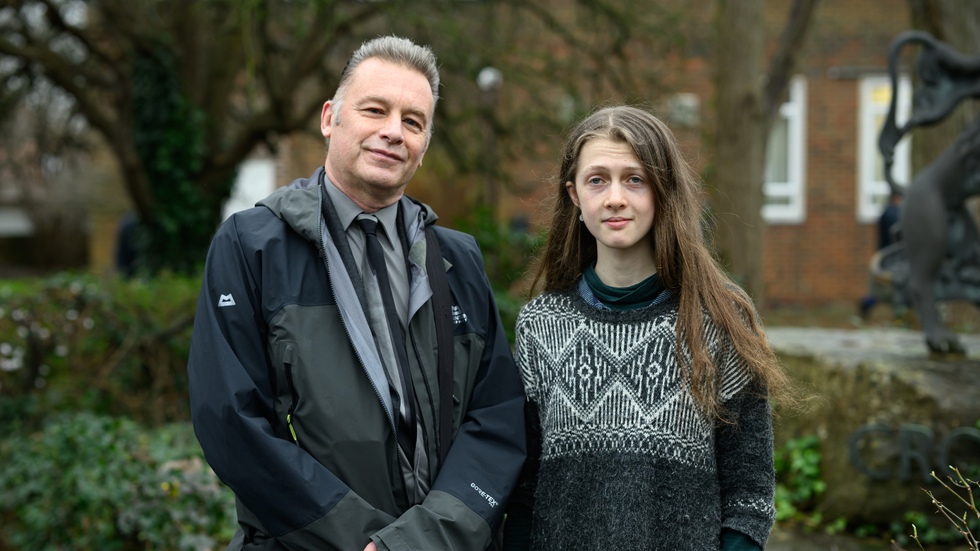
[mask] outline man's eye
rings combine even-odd
[[[366,111],[373,114],[382,114],[382,110],[379,108],[367,108]]]
[[[421,123],[413,119],[405,119],[405,122],[411,126],[415,126],[416,127],[421,128]]]

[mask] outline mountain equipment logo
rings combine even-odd
[[[220,295],[217,307],[222,307],[233,306],[236,304],[231,293],[226,295]]]
[[[458,325],[467,321],[467,316],[458,306],[454,305],[452,307],[452,313],[453,321],[454,325]]]

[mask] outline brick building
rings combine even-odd
[[[824,0],[818,5],[800,65],[769,137],[763,216],[767,223],[764,254],[765,295],[769,304],[814,304],[855,300],[867,292],[868,262],[878,243],[877,220],[888,196],[877,148],[877,132],[888,108],[892,90],[887,74],[887,48],[896,35],[910,28],[910,9],[907,0]],[[711,163],[710,148],[703,145],[710,139],[714,117],[710,110],[713,94],[711,48],[705,48],[682,60],[675,97],[667,101],[663,113],[703,174]],[[781,29],[788,16],[789,0],[770,0],[766,17],[770,51],[774,50]],[[900,183],[910,181],[910,145],[907,138],[896,153],[895,175]],[[685,129],[673,107],[677,102],[701,106],[699,125]],[[704,13],[701,31],[695,39],[711,40],[713,2],[697,2]],[[901,76],[898,119],[911,107],[911,87],[907,75]]]
[[[766,217],[768,221],[765,254],[765,276],[768,300],[778,303],[813,303],[856,298],[866,291],[869,258],[877,246],[877,220],[888,194],[877,149],[877,134],[892,94],[886,72],[888,45],[897,34],[910,28],[908,4],[903,0],[846,1],[832,0],[820,4],[801,70],[791,86],[790,97],[770,137]],[[895,171],[898,181],[909,182],[910,145],[905,142],[897,153]],[[900,118],[910,107],[910,85],[905,75],[899,91]]]

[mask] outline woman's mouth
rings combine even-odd
[[[603,223],[612,228],[621,228],[627,225],[631,220],[626,218],[615,217],[604,220]]]

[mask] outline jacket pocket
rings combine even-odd
[[[287,411],[286,418],[286,423],[293,441],[299,446],[300,445],[293,425],[294,415],[300,399],[297,387],[294,381],[293,372],[293,348],[292,344],[287,344],[284,349],[282,362],[283,366],[288,390],[290,398],[290,404]]]

